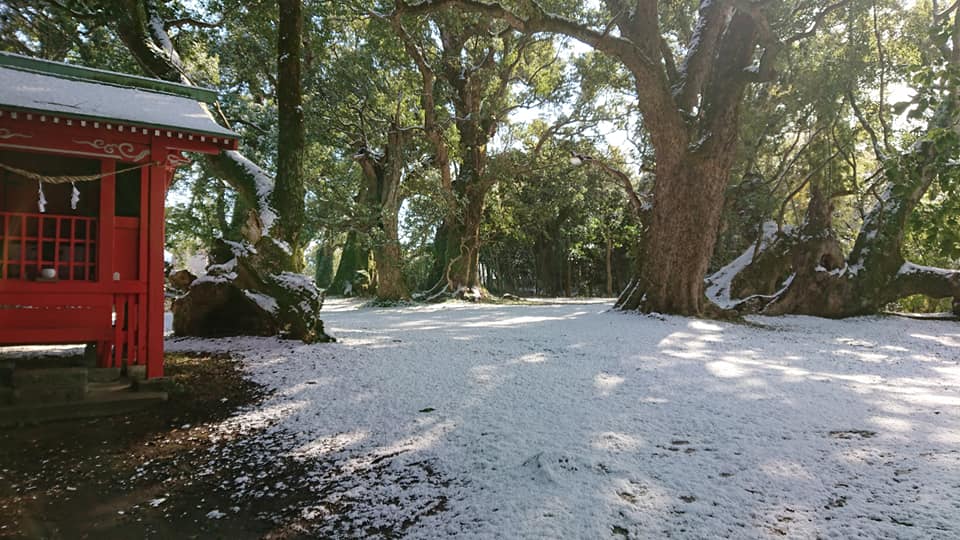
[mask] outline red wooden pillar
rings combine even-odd
[[[168,172],[165,166],[167,150],[154,141],[152,145],[149,185],[149,193],[147,199],[146,225],[147,229],[147,290],[146,294],[147,314],[146,320],[141,322],[145,327],[147,350],[147,378],[163,377],[164,262],[163,257],[164,249],[165,200]]]
[[[140,170],[140,206],[138,239],[138,274],[136,278],[140,284],[148,283],[148,267],[147,260],[149,241],[149,204],[150,182],[152,167],[147,167]],[[138,364],[145,364],[148,357],[146,337],[147,307],[146,295],[144,291],[135,295],[137,310],[137,332],[136,336]]]
[[[116,178],[114,173],[116,169],[116,160],[106,158],[101,160],[101,173],[112,173],[100,179],[99,212],[96,236],[97,240],[96,281],[101,287],[111,282],[114,267],[115,227],[115,210]],[[114,340],[97,343],[98,363],[99,367],[119,366],[121,347],[114,332]],[[119,310],[117,314],[118,325],[121,318]],[[116,347],[117,351],[111,351],[111,347]],[[120,306],[113,306],[118,310]]]
[[[114,174],[116,167],[116,161],[112,159],[101,159],[101,173],[111,173],[101,179],[99,204],[100,208],[99,213],[98,236],[97,281],[101,283],[108,283],[112,280],[114,247],[116,178]]]

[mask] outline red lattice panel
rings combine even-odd
[[[56,278],[60,280],[96,281],[97,218],[46,214],[0,212],[0,279],[37,280],[44,268],[56,268]]]

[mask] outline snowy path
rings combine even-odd
[[[253,378],[278,392],[259,409],[246,412],[232,422],[250,426],[269,425],[267,433],[281,434],[286,455],[317,458],[311,478],[317,499],[301,512],[318,532],[356,537],[390,529],[415,538],[445,536],[523,538],[638,538],[771,537],[960,538],[960,323],[883,318],[831,321],[800,317],[753,319],[765,327],[610,313],[602,303],[514,306],[435,305],[398,309],[358,309],[355,303],[335,301],[324,307],[326,328],[341,341],[337,344],[305,346],[271,339],[173,340],[168,349],[227,349],[242,355]]]

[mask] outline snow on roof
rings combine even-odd
[[[205,105],[192,98],[142,89],[82,80],[68,79],[48,74],[0,66],[0,107],[61,114],[76,117],[127,122],[141,125],[235,138],[236,134],[216,123]]]

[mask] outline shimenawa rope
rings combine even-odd
[[[0,163],[0,168],[29,179],[44,183],[57,184],[92,181],[98,180],[113,174],[118,174],[147,167],[154,165],[158,165],[162,162],[148,162],[146,163],[111,172],[89,175],[72,175],[50,176],[40,174]]]

